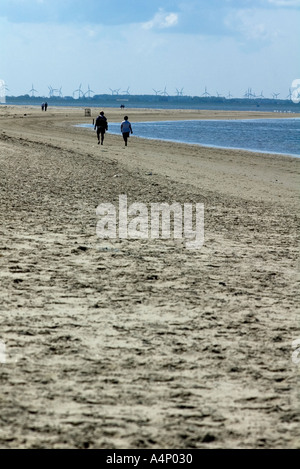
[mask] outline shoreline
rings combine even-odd
[[[178,139],[159,138],[142,136],[138,136],[134,134],[130,138],[139,138],[147,140],[155,141],[163,141],[167,142],[183,144],[188,145],[195,145],[200,146],[206,148],[212,148],[230,150],[237,150],[246,151],[252,153],[257,153],[270,155],[276,155],[294,158],[300,158],[300,154],[288,153],[277,151],[254,149],[249,148],[245,147],[237,147],[225,146],[202,143],[193,142],[189,142],[182,140]],[[75,127],[83,128],[94,131],[94,124],[76,124]],[[232,120],[218,119],[193,119],[192,122],[199,122],[203,121],[206,122],[213,121],[218,122],[219,120],[223,120],[229,122]],[[176,122],[173,120],[167,121],[166,119],[161,121],[137,121],[140,123],[145,123],[149,124],[159,122],[165,123],[169,123]],[[240,122],[245,122],[248,120],[272,120],[271,118],[267,117],[263,119],[250,118],[248,119],[233,119]],[[106,133],[113,135],[120,135],[120,132],[112,131],[109,129]],[[291,117],[285,119],[291,120],[295,120],[300,119],[300,117]],[[189,122],[189,120],[175,120],[181,123],[185,122]],[[274,120],[278,120],[276,117]],[[132,122],[133,125],[136,122]]]

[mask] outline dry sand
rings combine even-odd
[[[292,361],[292,342],[300,337],[297,280],[298,256],[297,226],[299,207],[299,159],[285,156],[261,154],[131,138],[126,149],[121,137],[106,134],[103,147],[97,145],[95,133],[73,125],[92,121],[85,117],[83,108],[49,108],[46,113],[35,107],[0,106],[0,187],[1,201],[0,224],[0,339],[6,347],[0,366],[0,448],[166,448],[300,448],[299,387],[299,366]],[[203,202],[205,206],[205,243],[201,250],[190,251],[179,240],[99,240],[96,235],[96,207],[103,202],[117,203],[119,194],[127,194],[129,202]],[[131,121],[162,119],[285,117],[281,114],[208,112],[202,111],[172,111],[126,110]],[[119,109],[104,109],[109,121],[121,122],[124,112]]]

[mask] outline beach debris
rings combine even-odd
[[[214,434],[210,433],[206,433],[202,438],[202,442],[205,443],[209,443],[215,441],[217,438]]]
[[[158,280],[159,276],[158,278],[158,275],[154,274],[153,275],[149,275],[147,276],[147,280]]]
[[[88,250],[88,247],[86,246],[81,245],[81,246],[76,247],[76,249],[74,249],[70,252],[75,253],[84,252]]]

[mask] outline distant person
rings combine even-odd
[[[43,102],[41,106],[42,111],[44,111],[45,104]]]
[[[105,112],[101,111],[96,119],[94,127],[94,130],[98,129],[97,130],[98,145],[99,143],[100,145],[100,135],[101,137],[101,145],[103,145],[105,131],[108,130],[108,126],[107,119],[104,115],[104,113]]]
[[[131,132],[131,134],[133,133],[131,124],[128,120],[128,116],[124,116],[124,120],[121,124],[121,130],[123,137],[124,143],[125,141],[125,146],[127,146],[127,141],[130,135]]]
[[[44,107],[45,107],[45,111],[47,111],[48,103],[46,101]]]

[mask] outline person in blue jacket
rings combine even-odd
[[[130,135],[131,132],[131,134],[133,133],[131,124],[128,120],[128,116],[124,116],[124,120],[121,124],[121,130],[123,137],[124,143],[125,141],[125,146],[127,146],[127,141]]]

